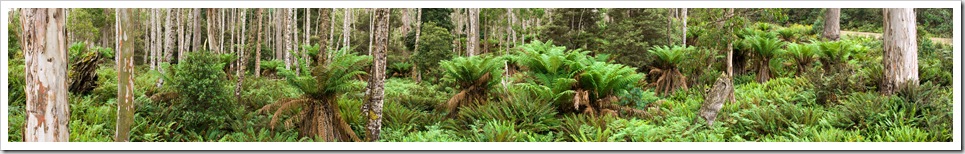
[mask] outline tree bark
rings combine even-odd
[[[158,20],[159,10],[157,9],[151,9],[151,43],[152,43],[151,48],[151,52],[150,56],[151,60],[150,66],[151,70],[156,70],[156,68],[158,61],[157,56],[158,58],[159,46],[160,42],[159,35],[159,26],[158,28],[159,18]]]
[[[192,50],[190,51],[196,51],[201,50],[201,31],[200,22],[201,18],[200,13],[200,8],[193,8],[192,11],[194,17],[191,22],[192,22],[192,30],[193,34],[192,43]]]
[[[118,107],[117,112],[116,131],[114,140],[117,142],[125,142],[129,141],[129,135],[134,116],[134,79],[133,73],[134,65],[133,54],[134,50],[133,45],[133,39],[128,39],[129,31],[133,30],[133,22],[132,9],[116,9],[116,26],[117,36],[116,47],[117,51],[116,55],[117,79],[118,80],[117,103]]]
[[[173,8],[166,9],[164,30],[164,34],[163,63],[169,63],[171,59],[174,48],[174,42],[173,38],[174,32],[172,27],[173,17],[172,19],[173,14],[172,12]],[[157,82],[157,87],[160,89],[164,82],[163,78],[159,78]],[[166,71],[162,68],[160,68],[160,63],[159,61],[158,70],[162,75]]]
[[[218,53],[221,54],[225,52],[224,48],[225,30],[225,21],[226,9],[218,9],[222,12],[219,15],[219,21],[220,21],[218,25],[220,26],[220,31],[218,31],[218,36],[219,34],[218,40],[219,48]]]
[[[390,9],[386,8],[379,8],[374,10],[374,16],[378,25],[374,28],[375,46],[373,51],[374,63],[372,67],[371,66],[368,88],[370,92],[367,103],[366,103],[368,110],[365,114],[367,114],[368,120],[365,140],[371,142],[378,141],[381,128],[382,113],[384,92],[384,85],[386,69],[386,59],[387,45],[389,33],[389,23]]]
[[[177,8],[175,12],[177,13],[176,18],[177,35],[178,39],[177,44],[178,48],[177,49],[177,58],[178,62],[182,61],[184,57],[183,58],[183,53],[185,49],[186,44],[185,41],[185,32],[182,20],[182,14],[183,10],[179,8]]]
[[[687,45],[687,22],[688,14],[687,16],[688,10],[687,8],[682,8],[681,14],[682,20],[682,45],[685,46]]]
[[[283,11],[283,15],[284,19],[282,19],[284,31],[283,33],[284,37],[282,41],[284,42],[284,52],[285,68],[289,70],[291,70],[292,62],[292,56],[291,54],[293,49],[292,48],[292,28],[291,19],[289,15],[292,11],[289,9],[284,9]]]
[[[468,56],[472,56],[476,54],[476,49],[479,45],[479,36],[478,38],[479,30],[478,20],[479,16],[479,8],[470,8],[468,9],[469,27],[468,36],[467,47],[467,51],[466,51]]]
[[[840,8],[828,8],[825,13],[824,20],[825,21],[824,25],[824,29],[823,36],[825,39],[837,41],[839,39],[840,31]]]
[[[209,52],[216,52],[216,49],[218,49],[216,41],[216,33],[214,28],[216,19],[214,13],[216,13],[213,8],[208,8],[207,11],[207,23],[206,28],[208,48]]]
[[[26,82],[25,90],[26,94],[26,123],[23,138],[25,142],[68,142],[69,132],[68,124],[70,115],[67,91],[67,47],[65,9],[59,9],[34,8],[20,10],[20,20],[22,29],[21,42],[24,53],[25,62]]]
[[[416,26],[415,31],[416,29],[415,36],[414,47],[414,51],[413,55],[417,54],[419,51],[419,44],[421,32],[421,26],[422,20],[421,22],[422,14],[422,10],[421,8],[417,8],[417,13]],[[421,72],[414,64],[412,70],[414,71],[413,76],[414,80],[418,83],[421,83]]]
[[[374,8],[370,9],[370,19],[369,34],[370,32],[369,40],[368,51],[369,55],[372,55],[373,44],[374,36],[374,32],[373,30],[375,26],[375,17]]]
[[[344,9],[343,20],[343,28],[342,33],[343,43],[343,47],[351,48],[350,41],[351,24],[352,18],[352,13],[350,8],[346,8]]]
[[[247,56],[245,52],[246,38],[246,17],[247,17],[245,8],[241,8],[240,21],[241,26],[240,43],[240,48],[238,52],[239,58],[237,66],[238,67],[237,74],[238,78],[235,91],[235,94],[238,101],[236,102],[242,102],[241,98],[241,94],[243,81],[245,77],[245,68],[247,60],[246,58]]]
[[[329,14],[330,18],[329,23],[329,28],[328,26],[329,32],[328,44],[327,49],[332,50],[337,50],[337,45],[333,45],[338,41],[334,40],[334,32],[335,26],[334,28],[335,18],[335,8],[332,8]],[[328,64],[328,63],[327,59],[332,56],[329,56],[327,53],[326,56],[326,62],[323,64]]]
[[[291,29],[290,32],[292,36],[291,39],[292,52],[289,58],[290,59],[292,64],[295,68],[295,72],[296,76],[300,76],[301,69],[299,61],[300,50],[299,50],[298,35],[297,14],[297,10],[295,9],[289,9],[290,17],[290,21],[289,19]]]
[[[257,36],[255,48],[256,48],[255,53],[256,51],[255,58],[255,78],[260,77],[261,69],[260,65],[261,63],[261,44],[262,36],[263,14],[263,10],[262,8],[258,8],[257,13],[256,13],[258,17],[256,24],[257,24],[256,36]]]
[[[889,95],[893,94],[907,86],[918,86],[918,66],[916,37],[917,37],[915,13],[912,8],[886,8],[882,11],[884,20],[883,47],[884,52],[883,59],[884,70],[883,93]]]

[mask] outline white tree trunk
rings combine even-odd
[[[284,43],[285,51],[284,49],[285,68],[289,70],[291,70],[292,60],[291,61],[292,43],[292,25],[290,21],[291,19],[288,15],[287,13],[290,13],[290,9],[287,9],[283,10],[285,14],[283,15],[284,17],[283,21],[284,27],[284,33],[283,31],[284,38],[283,42],[286,42]]]
[[[241,8],[240,20],[241,20],[240,24],[241,28],[240,41],[240,45],[238,53],[239,60],[237,65],[238,69],[236,73],[238,77],[235,92],[236,97],[238,102],[241,102],[241,94],[243,81],[245,77],[245,69],[247,60],[246,58],[247,56],[245,52],[247,34],[246,31],[246,25],[247,9]]]
[[[343,37],[343,46],[346,47],[350,48],[351,47],[350,42],[351,23],[352,19],[352,13],[350,8],[346,8],[344,9],[343,20],[343,29],[342,33]]]
[[[67,47],[65,9],[57,9],[33,8],[31,9],[21,9],[20,16],[22,30],[21,41],[24,53],[25,62],[26,82],[25,90],[26,96],[26,124],[24,132],[24,142],[67,142],[69,135],[68,123],[70,114],[67,91]]]
[[[883,59],[885,76],[882,90],[886,94],[893,94],[902,89],[910,83],[913,87],[918,85],[918,66],[916,36],[917,38],[915,11],[911,8],[886,8],[882,11],[884,20],[883,47],[884,52]]]

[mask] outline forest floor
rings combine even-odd
[[[879,33],[861,32],[851,31],[841,31],[841,35],[855,35],[868,36],[872,36],[876,38],[880,38],[882,35],[883,34]],[[945,38],[931,37],[933,38],[929,38],[934,42],[940,42],[946,44],[952,44],[952,39],[950,38]]]

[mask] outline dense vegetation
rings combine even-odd
[[[911,86],[893,96],[878,93],[883,74],[881,38],[844,36],[838,41],[820,39],[820,9],[739,9],[733,19],[716,22],[726,9],[691,9],[687,23],[671,15],[676,9],[511,9],[520,21],[508,21],[505,9],[482,9],[481,53],[471,56],[465,54],[466,35],[460,35],[464,25],[450,14],[464,13],[465,9],[426,9],[421,11],[421,34],[416,41],[415,30],[403,31],[393,28],[389,38],[388,75],[385,84],[385,102],[380,142],[554,142],[558,141],[579,142],[744,142],[853,142],[877,141],[896,142],[951,142],[953,133],[952,45],[931,42],[930,36],[951,37],[951,9],[918,9],[919,27],[925,33],[917,38],[920,86]],[[153,70],[138,58],[135,73],[136,112],[130,141],[168,141],[279,142],[348,140],[362,138],[368,118],[361,110],[367,95],[365,88],[372,57],[365,55],[369,29],[357,26],[349,47],[332,47],[318,41],[329,35],[312,36],[310,45],[303,44],[309,57],[287,70],[284,61],[272,57],[273,48],[262,43],[261,77],[256,77],[253,69],[245,70],[245,78],[234,77],[236,60],[245,59],[246,68],[255,68],[254,58],[240,58],[234,53],[216,53],[206,50],[186,52],[184,60],[158,65],[163,71]],[[117,72],[109,44],[76,43],[69,49],[71,63],[92,59],[100,59],[92,70],[94,87],[87,93],[70,91],[70,141],[113,142],[117,109]],[[8,127],[11,141],[22,141],[25,101],[24,58],[17,35],[18,20],[10,20]],[[713,126],[698,124],[697,112],[714,82],[726,69],[727,41],[734,43],[734,102],[725,103]],[[114,22],[112,13],[85,9],[72,10],[71,18],[91,19],[73,27],[77,37],[100,38],[105,22]],[[872,32],[880,32],[881,13],[870,9],[843,9],[842,29]],[[392,10],[393,27],[412,26],[398,23],[396,17],[415,19],[416,11]],[[370,22],[363,11],[355,24],[366,25]],[[332,11],[332,22],[341,23],[340,12]],[[233,94],[238,80],[243,90],[237,99]],[[321,114],[334,114],[335,119],[315,118]],[[680,36],[683,23],[687,26],[686,36]],[[787,22],[769,22],[772,17]],[[248,49],[254,50],[254,43],[247,43]],[[327,132],[331,136],[311,136]],[[502,30],[509,24],[514,31]],[[110,41],[102,38],[90,42]],[[337,128],[322,126],[331,123]]]

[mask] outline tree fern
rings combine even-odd
[[[502,69],[504,62],[503,58],[499,57],[492,57],[488,55],[481,55],[469,57],[457,57],[451,60],[447,60],[440,62],[440,68],[444,71],[442,80],[457,86],[461,90],[448,101],[448,107],[450,111],[449,117],[453,117],[457,115],[459,107],[473,103],[480,103],[488,99],[489,90],[499,82],[501,78],[492,76],[498,76],[502,74]]]

